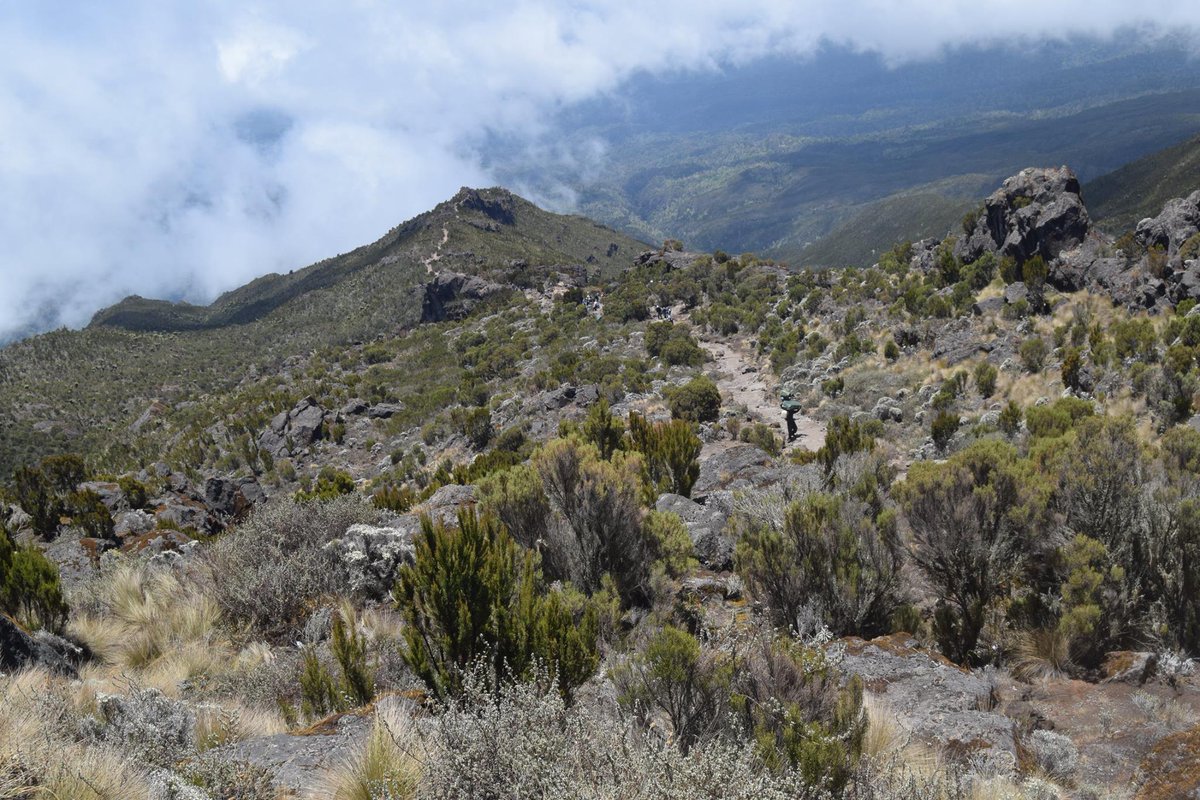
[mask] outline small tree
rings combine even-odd
[[[1065,349],[1061,365],[1061,374],[1064,385],[1073,391],[1078,391],[1081,385],[1082,367],[1082,354],[1080,348],[1072,346]]]
[[[745,578],[755,594],[764,599],[776,624],[800,631],[814,623],[829,626],[836,634],[874,636],[887,631],[891,613],[901,602],[899,573],[901,554],[894,513],[886,510],[873,518],[867,504],[846,498],[817,492],[787,508],[781,529],[765,527],[749,531],[738,544],[736,554],[737,573]]]
[[[895,489],[913,531],[913,560],[932,585],[941,602],[935,616],[935,632],[945,655],[960,663],[975,660],[974,652],[988,606],[1007,592],[1012,579],[1036,553],[1038,546],[1053,546],[1049,537],[1035,538],[1034,532],[1044,530],[1051,485],[1038,477],[1029,463],[1020,459],[1011,445],[996,441],[980,441],[942,463],[920,462],[913,464],[905,481]]]
[[[1023,416],[1021,408],[1018,404],[1010,400],[1000,412],[998,423],[1000,428],[1007,436],[1012,437],[1019,431]]]
[[[629,446],[642,455],[643,481],[648,493],[653,496],[647,498],[651,503],[660,494],[667,491],[687,497],[699,474],[699,457],[702,445],[691,424],[681,419],[676,419],[663,423],[649,423],[639,414],[631,413],[629,420]]]
[[[609,460],[616,451],[622,447],[624,432],[624,426],[619,418],[613,415],[606,400],[602,398],[590,409],[582,428],[584,438],[595,446],[603,459]]]
[[[944,450],[949,443],[960,426],[960,420],[959,415],[948,411],[939,411],[931,423],[931,436],[936,447],[940,450]]]
[[[1039,373],[1044,365],[1047,349],[1045,342],[1040,337],[1036,336],[1023,342],[1019,348],[1019,354],[1023,365],[1029,373]]]

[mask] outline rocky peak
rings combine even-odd
[[[965,262],[974,261],[987,252],[1010,257],[1021,263],[1039,254],[1049,262],[1082,243],[1091,229],[1091,222],[1081,197],[1079,180],[1071,169],[1065,166],[1057,168],[1028,168],[1004,181],[1001,187],[985,200],[983,213],[978,216],[971,231],[955,245],[955,254]]]
[[[460,210],[475,211],[502,225],[511,225],[515,224],[516,201],[512,193],[502,189],[488,189],[480,190],[462,187],[453,199],[454,206]]]

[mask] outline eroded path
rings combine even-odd
[[[720,390],[724,407],[744,408],[747,417],[743,422],[760,422],[771,426],[782,436],[787,437],[784,414],[780,407],[778,383],[767,360],[755,354],[747,342],[740,338],[717,339],[694,330],[702,348],[713,358],[705,368]],[[798,430],[798,439],[790,446],[814,450],[823,446],[825,437],[825,424],[813,418],[798,413],[795,418]]]

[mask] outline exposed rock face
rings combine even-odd
[[[414,513],[427,515],[435,522],[439,521],[447,525],[457,525],[458,511],[473,508],[476,502],[475,490],[473,486],[452,484],[441,487],[426,501],[414,509]]]
[[[964,669],[941,657],[921,651],[906,634],[895,634],[870,641],[846,639],[843,667],[847,672],[861,676],[866,689],[881,699],[901,723],[922,739],[940,745],[961,756],[974,756],[1001,774],[1016,770],[1017,749],[1014,720],[987,710],[993,702],[993,684],[987,675]]]
[[[1185,241],[1200,231],[1200,189],[1187,197],[1170,200],[1166,203],[1158,216],[1141,220],[1137,225],[1135,235],[1139,242],[1145,247],[1162,247],[1170,258],[1177,255],[1180,247]]]
[[[302,400],[290,411],[280,413],[273,418],[268,429],[259,435],[258,446],[276,456],[288,455],[292,449],[303,449],[321,437],[327,412],[311,396]]]
[[[210,509],[231,521],[243,519],[251,508],[265,498],[263,490],[254,478],[232,478],[210,477],[205,483],[205,499]]]
[[[756,446],[749,444],[738,444],[715,453],[701,463],[700,473],[693,487],[693,495],[698,498],[718,490],[731,490],[765,486],[779,481],[783,477],[771,456]]]
[[[12,673],[26,667],[39,667],[61,674],[73,677],[78,674],[69,657],[79,658],[82,654],[78,649],[61,638],[46,633],[31,634],[25,631],[6,615],[0,613],[0,672]]]
[[[1065,251],[1078,246],[1090,231],[1091,223],[1080,196],[1080,184],[1073,171],[1066,167],[1053,168],[1029,168],[1006,180],[999,189],[986,199],[983,214],[979,216],[971,233],[959,240],[955,247],[955,255],[967,263],[974,261],[987,252],[1024,262],[1036,255],[1042,255],[1048,263]]]
[[[656,503],[656,511],[676,513],[683,522],[692,541],[695,555],[702,565],[716,571],[732,569],[734,542],[733,538],[724,533],[732,510],[724,493],[715,493],[706,497],[703,505],[680,495],[667,493],[660,496]]]
[[[490,282],[476,276],[450,272],[442,272],[425,285],[422,303],[421,323],[427,323],[461,319],[469,314],[480,302],[505,289],[501,285]]]

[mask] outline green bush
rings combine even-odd
[[[935,634],[945,655],[959,663],[979,660],[975,649],[989,606],[1004,597],[1028,561],[1038,558],[1038,547],[1047,541],[1040,534],[1049,523],[1048,505],[1052,487],[1009,445],[999,441],[987,440],[977,442],[942,463],[916,462],[894,491],[911,526],[913,539],[912,558],[940,598],[934,621]]]
[[[1065,349],[1063,354],[1061,366],[1061,374],[1064,385],[1075,392],[1080,389],[1083,365],[1082,353],[1080,348],[1072,346]]]
[[[1022,408],[1015,402],[1010,400],[1003,408],[999,415],[998,425],[1005,434],[1010,437],[1014,436],[1019,430],[1023,417]]]
[[[665,392],[667,401],[673,417],[693,422],[715,422],[719,416],[721,401],[720,393],[715,383],[707,377],[697,376],[682,386],[669,388]]]
[[[694,548],[686,527],[678,515],[671,512],[651,511],[647,513],[643,524],[650,544],[655,566],[660,566],[666,574],[672,577],[681,577],[699,564],[694,557]]]
[[[901,551],[894,512],[886,511],[874,516],[867,504],[845,497],[815,493],[788,507],[781,528],[766,526],[751,530],[739,541],[736,552],[737,571],[747,582],[754,594],[764,601],[776,625],[805,632],[805,628],[824,625],[839,635],[861,635],[869,637],[887,632],[893,610],[902,602],[900,584]]]
[[[602,398],[589,410],[588,415],[582,426],[582,431],[584,438],[595,446],[603,459],[609,460],[617,450],[623,447],[624,426],[620,419],[613,415],[606,400]]]
[[[99,494],[91,490],[73,491],[66,499],[65,510],[70,514],[73,524],[79,527],[90,537],[108,539],[114,539],[114,523],[110,513]]]
[[[1040,337],[1036,336],[1024,341],[1019,347],[1019,355],[1026,370],[1031,373],[1039,373],[1044,365],[1048,347]]]
[[[782,451],[781,441],[777,435],[774,427],[757,422],[749,426],[740,429],[740,440],[758,447],[771,456],[779,456]]]
[[[423,518],[417,539],[415,562],[401,569],[395,594],[398,606],[406,622],[404,659],[435,697],[443,700],[462,693],[464,673],[483,658],[494,684],[530,676],[539,664],[556,674],[560,691],[566,697],[591,676],[597,665],[597,614],[590,604],[578,615],[568,609],[557,592],[544,593],[534,554],[522,550],[495,520],[462,512],[456,529]]]
[[[1054,403],[1028,408],[1025,413],[1026,424],[1030,434],[1036,438],[1061,436],[1073,428],[1079,420],[1093,415],[1094,411],[1092,404],[1086,400],[1070,397],[1057,399]]]
[[[931,423],[931,437],[936,447],[940,450],[944,450],[949,443],[960,426],[960,420],[959,415],[948,411],[939,411]]]
[[[688,497],[699,474],[699,457],[702,445],[691,424],[681,419],[674,419],[668,422],[650,423],[637,413],[631,413],[629,419],[629,447],[642,455],[642,476],[648,502],[653,502],[661,493],[670,492]]]
[[[974,379],[976,387],[982,397],[987,398],[991,397],[995,390],[998,373],[995,367],[986,361],[982,361],[974,368]]]
[[[62,591],[57,567],[33,546],[21,547],[14,542],[4,521],[0,519],[0,610],[30,627],[44,627],[57,632],[65,624],[69,610]]]
[[[353,477],[348,473],[330,466],[325,466],[320,471],[314,484],[309,491],[301,490],[295,494],[295,499],[300,502],[319,501],[325,501],[340,496],[355,493],[356,486]]]

